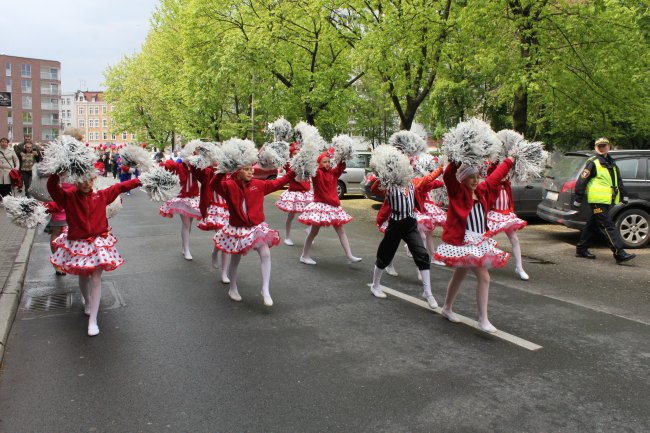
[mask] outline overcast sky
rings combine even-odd
[[[60,61],[61,65],[62,92],[70,92],[76,90],[103,90],[103,73],[107,66],[118,62],[122,57],[139,51],[149,28],[149,19],[160,0],[0,0],[0,9],[2,16],[0,43],[0,53],[15,56],[37,58]]]

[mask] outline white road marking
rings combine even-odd
[[[533,351],[541,350],[542,346],[536,344],[516,336],[497,329],[497,332],[492,334],[487,334],[514,344],[526,349]],[[441,313],[441,307],[432,310],[426,301],[425,301],[385,286],[381,285],[381,289],[387,294],[411,303],[439,314]],[[480,331],[478,324],[478,322],[469,318],[456,313],[459,318],[461,323],[469,326]]]

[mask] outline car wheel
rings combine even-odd
[[[641,248],[648,244],[650,240],[650,215],[642,209],[633,208],[624,211],[619,214],[616,219],[616,227],[621,238],[626,248]]]
[[[344,197],[346,190],[345,185],[342,181],[338,181],[337,184],[337,194],[339,199],[341,199]]]

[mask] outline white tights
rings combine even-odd
[[[85,305],[85,310],[89,316],[88,327],[92,325],[97,326],[97,318],[101,296],[101,276],[104,269],[97,269],[88,275],[79,275],[79,283],[80,289]]]
[[[291,230],[292,222],[296,214],[293,212],[288,212],[286,221],[285,226],[285,232],[286,234],[285,239],[291,239],[290,234]]]
[[[523,270],[521,250],[520,243],[516,231],[513,230],[505,233],[507,236],[512,246],[513,255],[515,259],[516,269],[519,270]]]
[[[228,273],[228,269],[230,265],[231,259],[231,255],[224,252],[215,247],[212,253],[212,264],[214,268],[218,268],[218,257],[221,252],[221,278],[222,282],[229,282]]]
[[[190,253],[189,243],[190,239],[190,235],[192,224],[192,218],[184,215],[180,215],[182,225],[181,230],[182,246],[184,255],[189,255]]]
[[[481,267],[471,268],[477,278],[476,297],[479,316],[479,322],[484,326],[491,325],[488,319],[488,304],[490,277],[488,269]],[[447,292],[443,309],[446,312],[452,312],[453,303],[460,288],[460,285],[470,269],[468,268],[456,268],[448,285]]]
[[[333,227],[339,238],[342,247],[348,260],[354,261],[355,259],[360,260],[353,256],[346,233],[343,226],[337,226]],[[305,240],[302,256],[304,258],[309,258],[309,252],[314,240],[318,234],[320,230],[320,226],[312,225],[308,235]]]
[[[256,249],[260,258],[260,264],[262,276],[262,295],[266,300],[267,296],[270,300],[270,293],[269,289],[271,272],[271,260],[270,249],[267,244],[263,244]],[[233,254],[231,258],[229,270],[230,282],[230,292],[238,294],[237,281],[238,267],[240,263],[242,256],[241,254]]]

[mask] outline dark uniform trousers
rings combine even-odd
[[[582,252],[592,245],[594,240],[601,233],[604,235],[611,250],[617,255],[624,247],[611,217],[610,213],[611,205],[603,204],[589,204],[592,210],[592,214],[586,225],[582,230],[580,239],[576,247],[577,252]]]
[[[382,241],[379,245],[377,253],[376,266],[380,269],[384,269],[391,263],[398,248],[401,239],[407,244],[415,263],[419,270],[426,270],[430,269],[430,257],[422,242],[422,240],[417,228],[417,220],[411,216],[401,220],[390,219]]]

